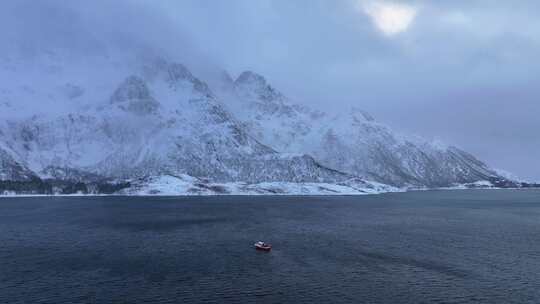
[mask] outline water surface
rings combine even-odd
[[[540,191],[492,190],[476,191],[434,191],[346,197],[108,197],[0,198],[0,303],[284,303],[540,303]],[[270,253],[258,252],[251,247],[256,240],[271,242],[275,248]]]

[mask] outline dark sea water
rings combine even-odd
[[[166,197],[10,198],[0,199],[0,303],[361,303],[540,303],[540,191],[488,190],[415,192],[355,197],[207,197],[173,198]],[[274,244],[271,253],[256,252],[251,245],[259,239]]]

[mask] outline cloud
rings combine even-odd
[[[378,29],[388,36],[392,36],[407,30],[417,15],[418,8],[411,5],[401,4],[389,2],[379,2],[372,2],[366,3],[360,2],[358,5],[361,11],[369,15]]]

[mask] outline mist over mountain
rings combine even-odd
[[[499,174],[471,155],[455,147],[448,146],[440,142],[430,141],[418,137],[404,135],[377,121],[367,112],[357,108],[350,108],[345,111],[323,112],[312,109],[300,103],[295,103],[278,90],[269,84],[264,77],[253,72],[245,71],[231,84],[225,77],[223,87],[231,86],[224,90],[223,97],[248,129],[259,141],[264,142],[282,152],[295,153],[303,152],[312,155],[323,164],[340,171],[397,186],[438,187],[446,187],[457,184],[471,183],[481,180],[504,180]]]
[[[490,186],[522,186],[519,182],[502,176],[477,158],[460,149],[394,131],[361,108],[340,104],[335,109],[322,111],[310,105],[309,100],[293,100],[268,82],[264,76],[252,71],[242,72],[235,78],[205,49],[193,42],[194,38],[159,7],[145,2],[131,1],[78,3],[47,0],[37,2],[24,0],[4,3],[0,23],[7,36],[0,43],[0,170],[1,190],[39,193],[70,192],[176,194],[238,193],[349,194],[395,191],[399,187],[446,187],[487,182]]]

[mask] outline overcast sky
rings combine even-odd
[[[399,130],[441,140],[469,151],[496,168],[505,169],[523,178],[540,180],[540,11],[540,1],[451,0],[447,1],[295,0],[187,0],[59,1],[49,0],[31,1],[8,1],[0,16],[3,36],[14,38],[45,28],[61,34],[58,39],[76,40],[86,51],[93,44],[87,38],[91,36],[97,41],[115,31],[140,38],[184,59],[187,65],[202,70],[207,66],[220,66],[237,76],[242,70],[250,69],[262,74],[281,91],[297,100],[322,109],[355,106],[371,112],[377,119]],[[59,26],[55,22],[60,19],[72,20]],[[24,12],[23,19],[12,11]],[[92,35],[82,35],[83,30]],[[41,21],[32,23],[29,19]]]

